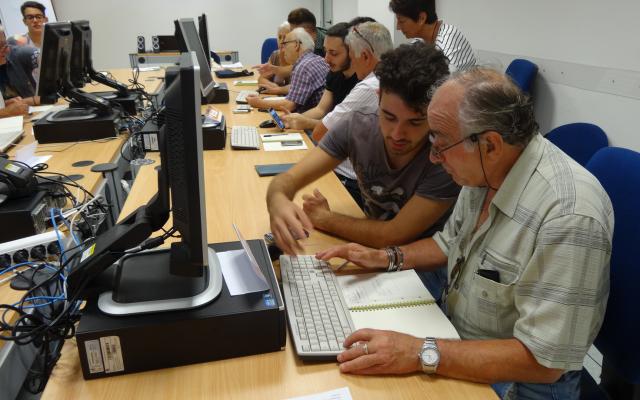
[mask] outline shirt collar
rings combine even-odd
[[[492,201],[492,203],[504,213],[510,217],[514,216],[517,205],[530,179],[537,167],[542,157],[545,147],[545,139],[539,134],[535,134],[529,143],[525,148],[514,165],[513,165]]]
[[[311,54],[314,54],[309,50],[303,53],[294,64],[293,68],[295,68],[303,59],[307,57]]]

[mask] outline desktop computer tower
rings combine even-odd
[[[84,379],[92,379],[191,364],[283,350],[286,342],[286,319],[283,301],[266,245],[263,240],[248,240],[249,245],[270,286],[269,291],[231,296],[225,282],[219,296],[212,302],[196,309],[127,316],[109,316],[98,310],[97,299],[88,300],[76,332],[77,343]],[[242,249],[239,241],[209,245],[218,252]]]
[[[106,114],[84,120],[58,121],[49,122],[46,116],[40,119],[33,124],[33,132],[36,139],[40,144],[48,143],[72,142],[102,139],[117,136],[120,120],[120,116],[118,111],[113,110]]]

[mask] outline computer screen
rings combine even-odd
[[[93,68],[92,65],[91,50],[92,36],[91,29],[89,25],[89,21],[83,20],[72,21],[71,25],[73,37],[72,46],[72,55],[70,61],[70,80],[74,87],[81,88],[87,83],[91,82],[90,74]]]
[[[198,63],[200,67],[200,80],[202,96],[205,97],[214,89],[215,85],[212,76],[211,71],[207,66],[209,65],[193,19],[191,18],[184,18],[175,21],[175,25],[176,29],[175,34],[181,52],[187,52],[191,51],[195,52]]]
[[[206,14],[203,13],[202,15],[198,17],[198,33],[204,50],[205,56],[210,69],[211,65],[211,52],[208,39],[208,31]]]
[[[39,62],[40,67],[38,83],[36,91],[41,98],[42,104],[48,104],[55,103],[60,95],[67,89],[72,87],[70,80],[70,59],[72,48],[72,35],[71,24],[68,22],[45,23],[42,47]]]

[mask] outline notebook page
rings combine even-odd
[[[348,307],[354,309],[382,308],[397,305],[426,304],[435,303],[434,298],[424,286],[414,270],[407,270],[390,273],[373,273],[336,276]]]
[[[5,134],[7,135],[15,133],[23,132],[23,116],[16,116],[10,117],[0,118],[0,134]]]
[[[419,337],[428,337],[459,339],[459,336],[452,324],[436,304],[431,304],[427,305],[420,305],[408,307],[396,308],[355,311],[350,312],[352,320],[356,329],[368,328],[397,331]]]

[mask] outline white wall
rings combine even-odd
[[[262,41],[268,37],[275,37],[277,28],[286,18],[290,10],[299,7],[305,7],[312,11],[320,21],[321,15],[321,0],[279,0],[275,1],[253,0],[184,0],[180,1],[152,0],[53,0],[58,20],[67,20],[86,19],[90,21],[93,35],[93,60],[97,69],[121,68],[129,66],[128,53],[136,53],[136,36],[144,35],[149,49],[152,35],[172,35],[174,31],[173,20],[185,17],[196,17],[202,13],[207,13],[210,46],[212,50],[238,50],[241,61],[247,66],[259,63]]]
[[[596,0],[484,0],[438,1],[438,17],[459,27],[465,34],[483,62],[500,63],[503,69],[514,55],[540,59],[542,67],[534,89],[537,117],[543,132],[562,124],[579,121],[596,123],[606,131],[612,145],[626,147],[640,151],[640,127],[636,121],[640,107],[640,34],[640,25],[637,21],[640,11],[640,2],[633,0],[621,0],[606,3]],[[610,76],[623,77],[627,88],[613,87],[609,78],[609,88],[603,86],[603,80]]]
[[[333,3],[333,23],[344,22],[348,22],[353,18],[358,15],[358,4],[357,0],[334,0]]]

